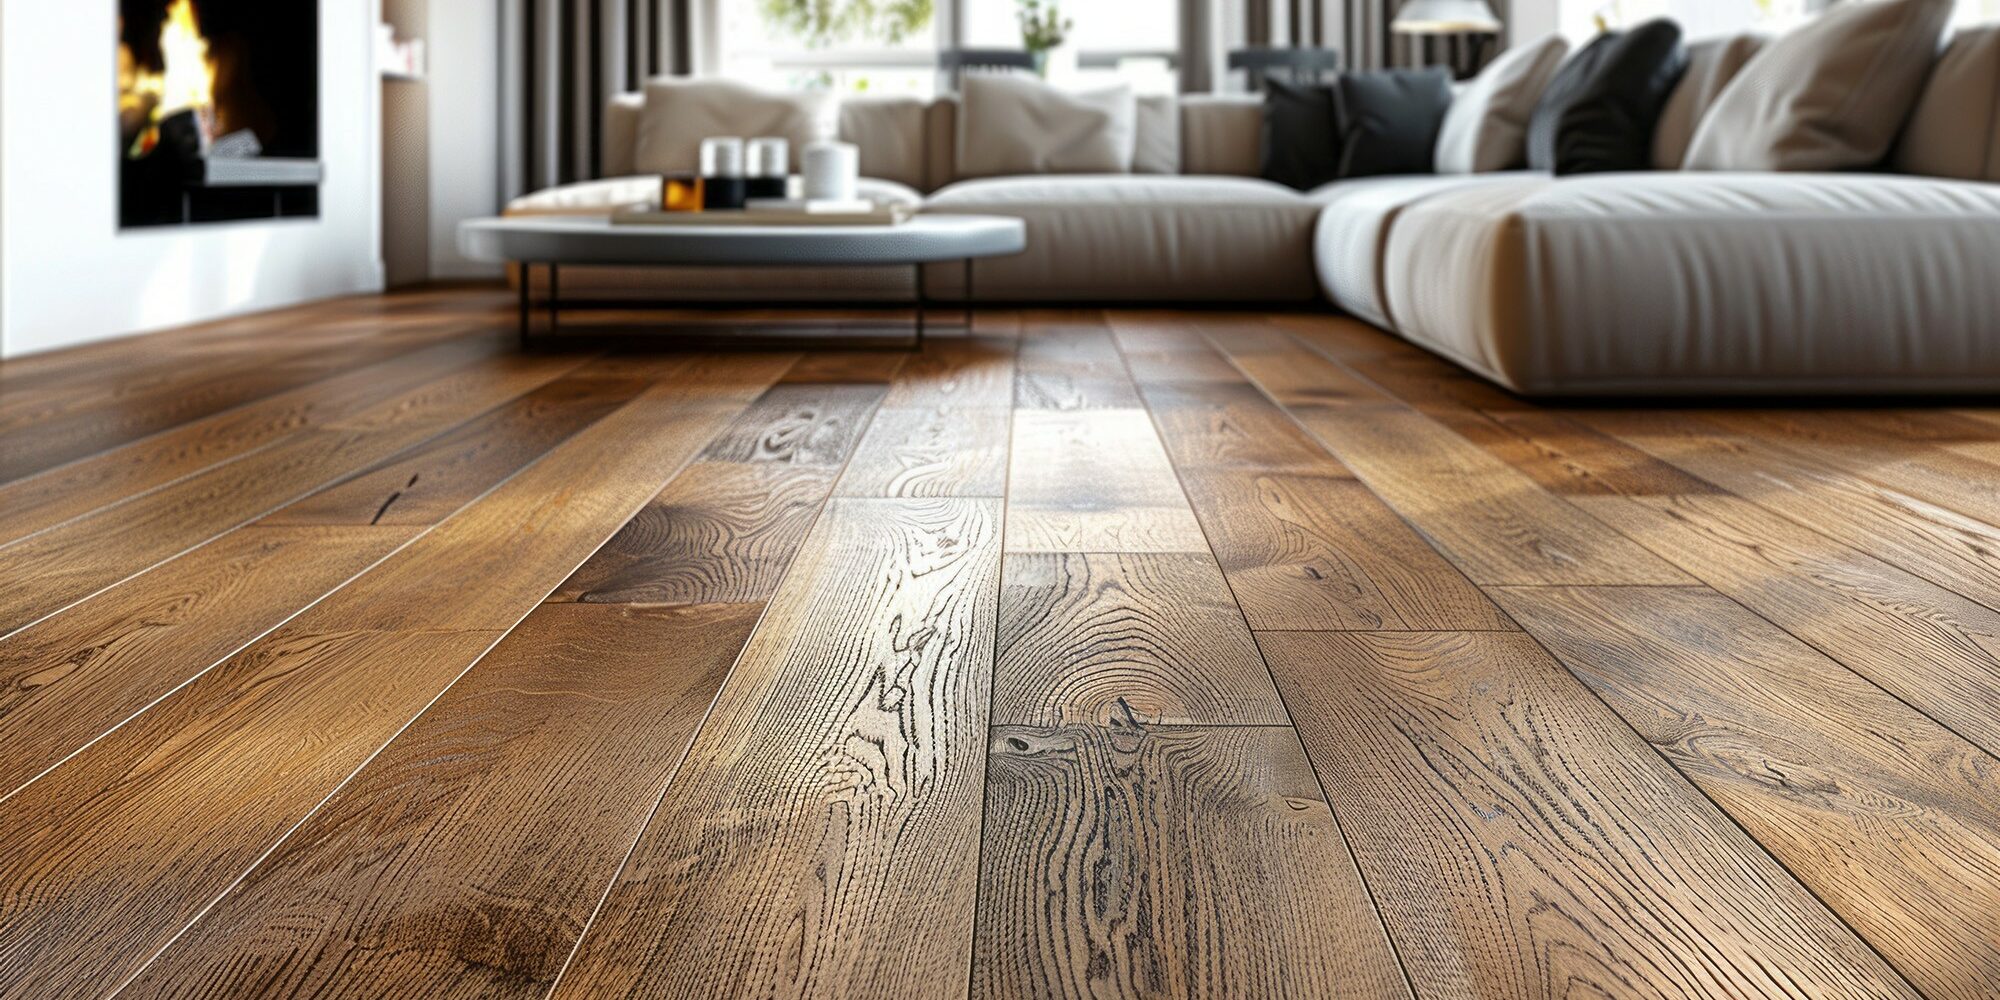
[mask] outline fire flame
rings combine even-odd
[[[195,110],[205,130],[213,127],[214,90],[217,72],[191,0],[174,0],[162,25],[158,41],[164,70],[157,72],[139,67],[130,49],[121,43],[119,54],[120,98],[121,117],[129,121],[137,119],[142,125],[129,153],[134,159],[148,154],[158,143],[158,125],[168,117],[185,110]]]

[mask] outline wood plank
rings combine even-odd
[[[1008,551],[1170,551],[1205,552],[1208,546],[1179,486],[1172,467],[1146,413],[1141,410],[1103,410],[1072,412],[1025,410],[1015,412],[1007,519]]]
[[[1123,376],[1094,376],[1056,372],[1022,371],[1017,375],[1014,405],[1020,408],[1060,411],[1077,411],[1136,408],[1143,404],[1129,379]]]
[[[877,412],[841,480],[837,493],[844,496],[905,497],[1000,497],[1004,492],[1011,416],[1009,408],[970,408],[953,405],[919,409],[884,408]]]
[[[1337,476],[1270,475],[1248,471],[1208,469],[1182,473],[1188,494],[1245,616],[1253,628],[1265,630],[1476,630],[1513,628],[1512,624],[1468,579],[1356,480]]]
[[[1488,633],[1269,633],[1258,636],[1418,994],[1427,997],[1554,996],[1915,998],[1918,994],[1640,738],[1524,635]]]
[[[416,534],[416,530],[390,527],[343,530],[307,527],[262,527],[252,525],[185,554],[79,607],[0,641],[0,798],[12,791],[355,576]]]
[[[1160,554],[1016,554],[1007,557],[1001,603],[1000,653],[995,671],[993,716],[997,724],[1051,727],[1077,723],[1288,725],[1287,715],[1221,573],[1207,554]]]
[[[1262,323],[1211,324],[1204,328],[1211,343],[1249,378],[1287,410],[1299,407],[1361,408],[1396,405],[1393,398],[1346,367],[1310,350],[1286,333]]]
[[[1077,726],[1057,730],[999,727],[992,742],[973,994],[980,998],[1221,996],[1399,998],[1410,994],[1369,898],[1294,733],[1288,728],[1189,729]]]
[[[347,480],[278,510],[263,521],[274,524],[382,524],[429,525],[439,522],[572,435],[636,396],[648,384],[644,378],[571,375],[540,387]]]
[[[1652,744],[1878,949],[1910,982],[1934,1000],[1989,998],[2000,979],[2000,762],[1729,600],[1706,590],[1639,588],[1521,588],[1496,595],[1519,620]]]
[[[701,454],[704,461],[765,462],[838,467],[846,461],[876,405],[886,392],[886,386],[866,384],[786,384],[772,387]]]
[[[1060,410],[1132,409],[1141,405],[1116,344],[1099,315],[1037,313],[1025,318],[1019,347],[1013,404],[1018,408]]]
[[[129,502],[105,509],[0,548],[0,637],[263,515],[556,378],[578,363],[578,358],[524,358],[468,370],[393,398],[355,417],[309,431],[281,443],[186,478]]]
[[[916,410],[979,410],[1009,407],[1013,401],[1016,343],[1012,336],[983,335],[961,339],[927,338],[922,350],[908,355],[882,404],[885,409]]]
[[[1326,450],[1256,388],[1240,380],[1234,383],[1144,383],[1143,394],[1175,467],[1184,470],[1215,468],[1248,469],[1268,473],[1286,471],[1322,474],[1346,475]]]
[[[1598,517],[1686,568],[1700,580],[1894,693],[1989,751],[2000,752],[2000,618],[1998,613],[1811,531],[1733,495],[1668,498],[1582,498]]]
[[[1690,579],[1638,545],[1545,490],[1523,474],[1421,414],[1401,409],[1332,409],[1292,408],[1293,414],[1382,499],[1421,531],[1475,582],[1484,585],[1527,584],[1684,584]]]
[[[544,997],[683,752],[761,609],[755,604],[664,609],[573,605],[542,605],[124,991],[126,997],[309,994],[320,997]]]
[[[690,391],[675,383],[657,386],[554,450],[541,461],[353,582],[0,803],[0,841],[22,849],[0,853],[0,995],[27,989],[64,994],[121,982],[138,970],[544,598],[792,359],[744,355],[733,408],[713,401],[716,381]]]
[[[164,433],[0,487],[0,545],[71,519],[125,500],[298,433],[354,413],[473,364],[491,361],[502,349],[494,339],[454,340],[178,427]]]
[[[677,605],[763,601],[773,593],[825,501],[833,483],[834,469],[755,462],[698,462],[683,471],[559,588],[551,599],[564,602]]]
[[[976,851],[986,745],[1000,546],[999,503],[982,499],[886,500],[835,499],[801,553],[798,570],[774,598],[666,796],[592,924],[553,995],[960,997],[967,989],[977,872]]]

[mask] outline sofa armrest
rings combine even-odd
[[[640,93],[616,94],[607,105],[603,125],[601,157],[602,177],[611,178],[629,176],[635,173],[636,146],[639,128],[645,105],[644,95]]]

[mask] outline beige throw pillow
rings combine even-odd
[[[1681,169],[1698,125],[1721,92],[1765,43],[1763,35],[1741,34],[1697,41],[1688,45],[1688,67],[1664,107],[1654,133],[1653,164],[1657,170],[1676,170]]]
[[[774,136],[789,139],[794,169],[803,146],[811,142],[834,137],[838,125],[839,101],[824,92],[770,92],[727,80],[664,78],[646,84],[645,108],[639,126],[634,165],[642,174],[698,170],[700,145],[705,138],[721,136],[755,137]]]
[[[1519,168],[1526,163],[1525,140],[1528,122],[1544,90],[1570,48],[1566,40],[1555,34],[1504,51],[1469,83],[1458,89],[1441,127],[1435,151],[1435,172],[1442,174],[1485,173]]]
[[[1905,173],[1969,180],[2000,181],[2000,27],[1990,26],[1960,31],[1937,62],[1915,108],[1894,157],[1895,169]]]
[[[1136,102],[1129,86],[1077,93],[1061,91],[1036,78],[1019,75],[971,74],[963,80],[958,125],[957,175],[962,178],[1059,173],[1131,173],[1136,141]]]
[[[1685,164],[1689,170],[1830,171],[1878,166],[1885,159],[1924,83],[1951,12],[1952,0],[1853,0],[1833,7],[1810,23],[1766,44],[1722,91],[1697,128]]]

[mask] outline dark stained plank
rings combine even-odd
[[[1463,630],[1512,629],[1511,623],[1471,582],[1356,480],[1339,476],[1270,475],[1246,470],[1212,469],[1182,472],[1187,492],[1251,628],[1267,630]]]
[[[684,470],[557,590],[552,600],[590,603],[685,604],[733,603],[764,600],[773,593],[832,487],[834,469],[753,462],[699,462]]]
[[[1735,495],[1656,498],[1580,498],[1601,519],[1686,568],[1700,580],[1902,698],[1989,751],[2000,750],[2000,613],[1811,531]]]
[[[1144,395],[1174,465],[1181,470],[1212,468],[1250,469],[1265,472],[1291,471],[1343,475],[1345,471],[1283,411],[1252,386],[1240,381],[1233,383],[1158,382],[1143,384]]]
[[[1543,488],[1522,473],[1425,416],[1409,410],[1384,408],[1346,409],[1303,407],[1292,411],[1359,478],[1479,584],[1683,584],[1691,581],[1667,563]]]
[[[767,462],[838,467],[845,461],[886,389],[885,385],[785,383],[772,387],[702,453],[703,461]]]
[[[922,409],[883,408],[877,412],[839,484],[838,495],[888,497],[1002,496],[1005,487],[1011,418],[1009,408],[952,406]]]
[[[1002,596],[999,656],[995,670],[993,716],[996,724],[1052,727],[1075,723],[1250,724],[1284,725],[1290,722],[1221,573],[1207,554],[1161,553],[1157,554],[1015,554],[1006,559]]]
[[[1256,996],[1261,997],[1400,998],[1411,996],[1338,827],[1290,728],[1193,729],[1077,726],[1057,729],[998,727],[991,747],[973,996],[983,998]]]
[[[557,380],[481,415],[440,436],[356,476],[277,511],[263,521],[275,524],[386,524],[427,525],[439,522],[565,439],[625,403],[647,386],[643,378],[573,375]]]
[[[545,458],[317,605],[269,634],[0,803],[0,841],[21,849],[0,853],[0,995],[34,989],[59,995],[119,982],[136,972],[532,609],[793,359],[742,356],[736,378],[690,391],[676,384],[658,385],[557,448]],[[740,398],[732,407],[716,400],[732,391]]]
[[[572,605],[540,607],[125,990],[123,997],[207,997],[250,994],[369,998],[396,995],[469,998],[544,997],[674,768],[761,609],[753,604],[663,609]]]
[[[657,812],[612,888],[553,995],[944,997],[965,995],[972,940],[981,793],[984,778],[1000,537],[999,502],[981,499],[895,500],[834,499],[751,639]]]
[[[353,417],[317,428],[116,506],[109,507],[0,549],[0,635],[6,634],[319,489],[556,378],[577,364],[576,360],[545,356],[467,370],[391,398]]]
[[[415,530],[391,527],[348,529],[250,526],[185,554],[69,612],[0,641],[0,796],[4,796],[279,623],[339,587],[413,536]]]
[[[364,368],[197,421],[0,487],[0,543],[5,543],[137,495],[296,434],[358,412],[385,399],[474,364],[489,363],[504,349],[495,340],[475,338],[453,341]]]
[[[1147,413],[1141,410],[1107,410],[1072,412],[1022,410],[1015,413],[1008,496],[1006,540],[1009,551],[1166,551],[1205,552],[1208,548]]]
[[[1991,998],[2000,978],[2000,762],[1844,668],[1716,593],[1690,588],[1523,588],[1498,592],[1497,598],[1586,683],[1933,1000]]]
[[[1913,989],[1602,703],[1523,635],[1499,633],[1291,633],[1258,636],[1418,995],[1428,997],[1917,997]]]

